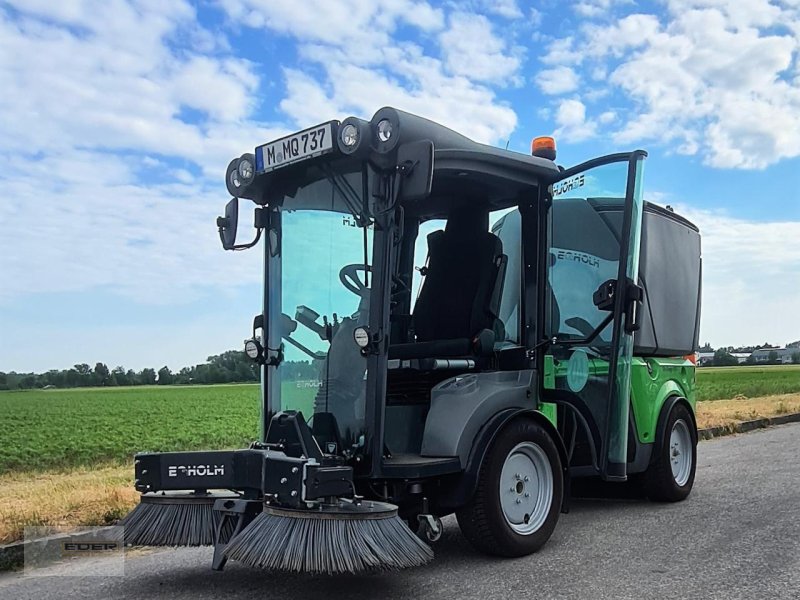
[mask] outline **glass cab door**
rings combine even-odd
[[[545,383],[542,398],[565,405],[585,427],[594,465],[606,480],[624,479],[626,474],[631,362],[637,303],[636,297],[642,210],[642,169],[645,152],[637,152],[600,158],[562,172],[547,190],[545,224],[543,319],[545,335],[549,341],[544,358]]]

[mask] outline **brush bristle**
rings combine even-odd
[[[253,567],[281,571],[330,574],[390,570],[421,566],[433,558],[433,551],[414,534],[398,516],[376,519],[296,518],[264,512],[258,515],[250,524],[231,540],[225,551],[227,557]]]
[[[127,544],[142,546],[207,546],[215,544],[215,532],[220,516],[213,511],[213,500],[208,503],[193,502],[184,504],[176,503],[160,504],[141,502],[120,523],[124,528],[124,537]],[[230,539],[236,523],[229,519],[225,524],[221,533],[223,543]]]

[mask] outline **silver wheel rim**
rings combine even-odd
[[[673,478],[678,486],[684,486],[687,482],[690,476],[692,461],[692,448],[691,437],[688,426],[684,420],[680,419],[674,423],[670,436],[669,455]]]
[[[524,535],[529,535],[539,530],[546,520],[551,507],[554,487],[552,469],[546,453],[540,446],[532,442],[522,442],[513,448],[506,458],[501,472],[499,490],[501,507],[506,521],[515,532]]]

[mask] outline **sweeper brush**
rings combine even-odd
[[[221,514],[212,510],[216,499],[235,498],[236,496],[216,494],[143,494],[140,503],[121,523],[124,527],[124,538],[126,544],[141,546],[210,546],[216,542],[217,528],[222,520]],[[220,530],[219,536],[220,540],[227,541],[233,535],[234,523],[225,520]]]
[[[433,558],[433,551],[415,535],[397,515],[397,507],[386,503],[364,501],[358,504],[347,500],[342,500],[335,504],[323,505],[317,510],[295,510],[266,506],[249,526],[232,539],[225,552],[227,557],[253,567],[282,571],[330,574],[393,570],[423,565]]]

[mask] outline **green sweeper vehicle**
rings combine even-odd
[[[536,138],[528,155],[479,144],[437,123],[387,106],[367,121],[357,118],[330,121],[258,147],[229,163],[225,181],[232,198],[217,223],[225,250],[263,249],[263,307],[256,317],[244,352],[261,366],[261,437],[246,449],[222,451],[139,453],[135,459],[135,484],[142,501],[123,522],[129,545],[213,546],[212,568],[221,570],[228,559],[265,569],[329,574],[413,567],[427,562],[442,531],[442,517],[454,513],[463,534],[479,551],[513,558],[538,551],[569,507],[571,481],[588,477],[619,483],[636,477],[652,501],[683,501],[693,486],[696,464],[695,365],[700,306],[701,258],[699,229],[672,211],[643,201],[643,151],[607,155],[567,169],[557,166],[553,138]],[[241,244],[236,242],[240,198],[254,203],[254,240]]]

